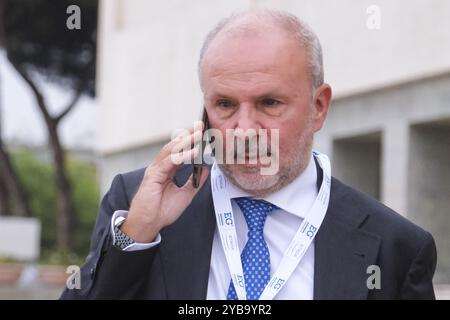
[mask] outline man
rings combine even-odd
[[[115,299],[355,299],[434,299],[432,282],[436,261],[435,245],[431,235],[378,202],[332,178],[330,185],[327,157],[312,154],[313,135],[323,126],[331,99],[331,87],[323,82],[322,52],[319,41],[309,27],[290,14],[265,10],[241,13],[223,21],[206,38],[199,62],[199,76],[210,126],[226,136],[226,129],[279,130],[278,148],[271,146],[279,165],[277,172],[271,175],[261,175],[262,163],[250,164],[250,150],[245,149],[246,164],[216,163],[202,172],[199,189],[192,186],[192,167],[174,164],[173,150],[188,150],[180,154],[181,160],[189,161],[198,155],[199,149],[191,147],[202,138],[201,127],[191,129],[188,135],[181,135],[167,144],[146,169],[116,176],[109,191],[103,199],[93,236],[91,250],[81,272],[81,290],[65,290],[61,298],[70,299],[110,298]]]

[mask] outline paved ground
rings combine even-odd
[[[51,300],[58,299],[62,291],[62,288],[38,288],[40,287],[32,288],[20,288],[8,286],[0,286],[0,300]]]
[[[40,287],[28,288],[20,288],[14,287],[0,286],[0,300],[23,300],[21,299],[30,300],[49,300],[58,299],[58,298],[62,291],[62,288],[44,288]],[[450,285],[445,286],[436,286],[436,294],[438,299],[450,300]]]
[[[436,298],[440,300],[450,300],[450,285],[435,285],[435,288]]]

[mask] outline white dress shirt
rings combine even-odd
[[[269,249],[270,254],[271,276],[275,272],[282,258],[284,252],[293,238],[304,218],[314,202],[318,193],[316,185],[317,175],[315,163],[312,156],[304,172],[288,185],[267,197],[261,198],[275,205],[280,209],[272,211],[267,217],[264,228],[264,237]],[[314,277],[314,241],[284,286],[274,299],[286,300],[293,299],[313,299]],[[207,293],[207,299],[226,300],[231,278],[218,230],[216,225],[213,242]],[[246,243],[248,227],[244,217],[238,205],[232,200],[232,207],[236,226],[239,248],[241,253]],[[159,235],[155,242],[142,244],[135,244],[123,249],[127,251],[139,250],[149,248],[159,244],[162,240]],[[230,198],[250,196],[250,195],[230,183]],[[115,219],[119,217],[126,217],[127,211],[119,210],[113,214],[111,226],[112,230]]]
[[[263,199],[281,208],[268,214],[264,228],[264,238],[268,246],[270,255],[271,275],[273,275],[281,261],[284,252],[287,248],[301,224],[304,217],[311,207],[318,195],[316,184],[317,176],[315,163],[311,156],[309,164],[303,173],[288,185]],[[307,251],[305,255],[282,289],[275,298],[283,300],[294,299],[313,299],[314,259],[314,242]],[[231,278],[218,230],[216,225],[213,244],[208,285],[207,299],[226,299]],[[235,221],[239,247],[241,253],[246,243],[248,228],[242,212],[236,202],[232,200],[232,207]],[[231,198],[250,196],[247,193],[230,183],[229,193]]]

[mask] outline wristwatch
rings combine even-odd
[[[126,219],[123,217],[118,217],[114,222],[114,238],[113,245],[118,248],[122,250],[134,243],[136,242],[123,232],[121,231],[120,227]]]

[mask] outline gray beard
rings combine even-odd
[[[239,176],[239,173],[235,173],[233,169],[234,164],[219,164],[219,166],[223,172],[232,183],[244,191],[256,197],[264,197],[281,189],[290,183],[296,178],[303,173],[309,163],[311,157],[313,141],[313,131],[308,129],[299,139],[298,152],[286,161],[282,163],[280,158],[280,165],[278,173],[272,176],[265,176],[260,174],[256,181],[250,181],[245,177]]]

